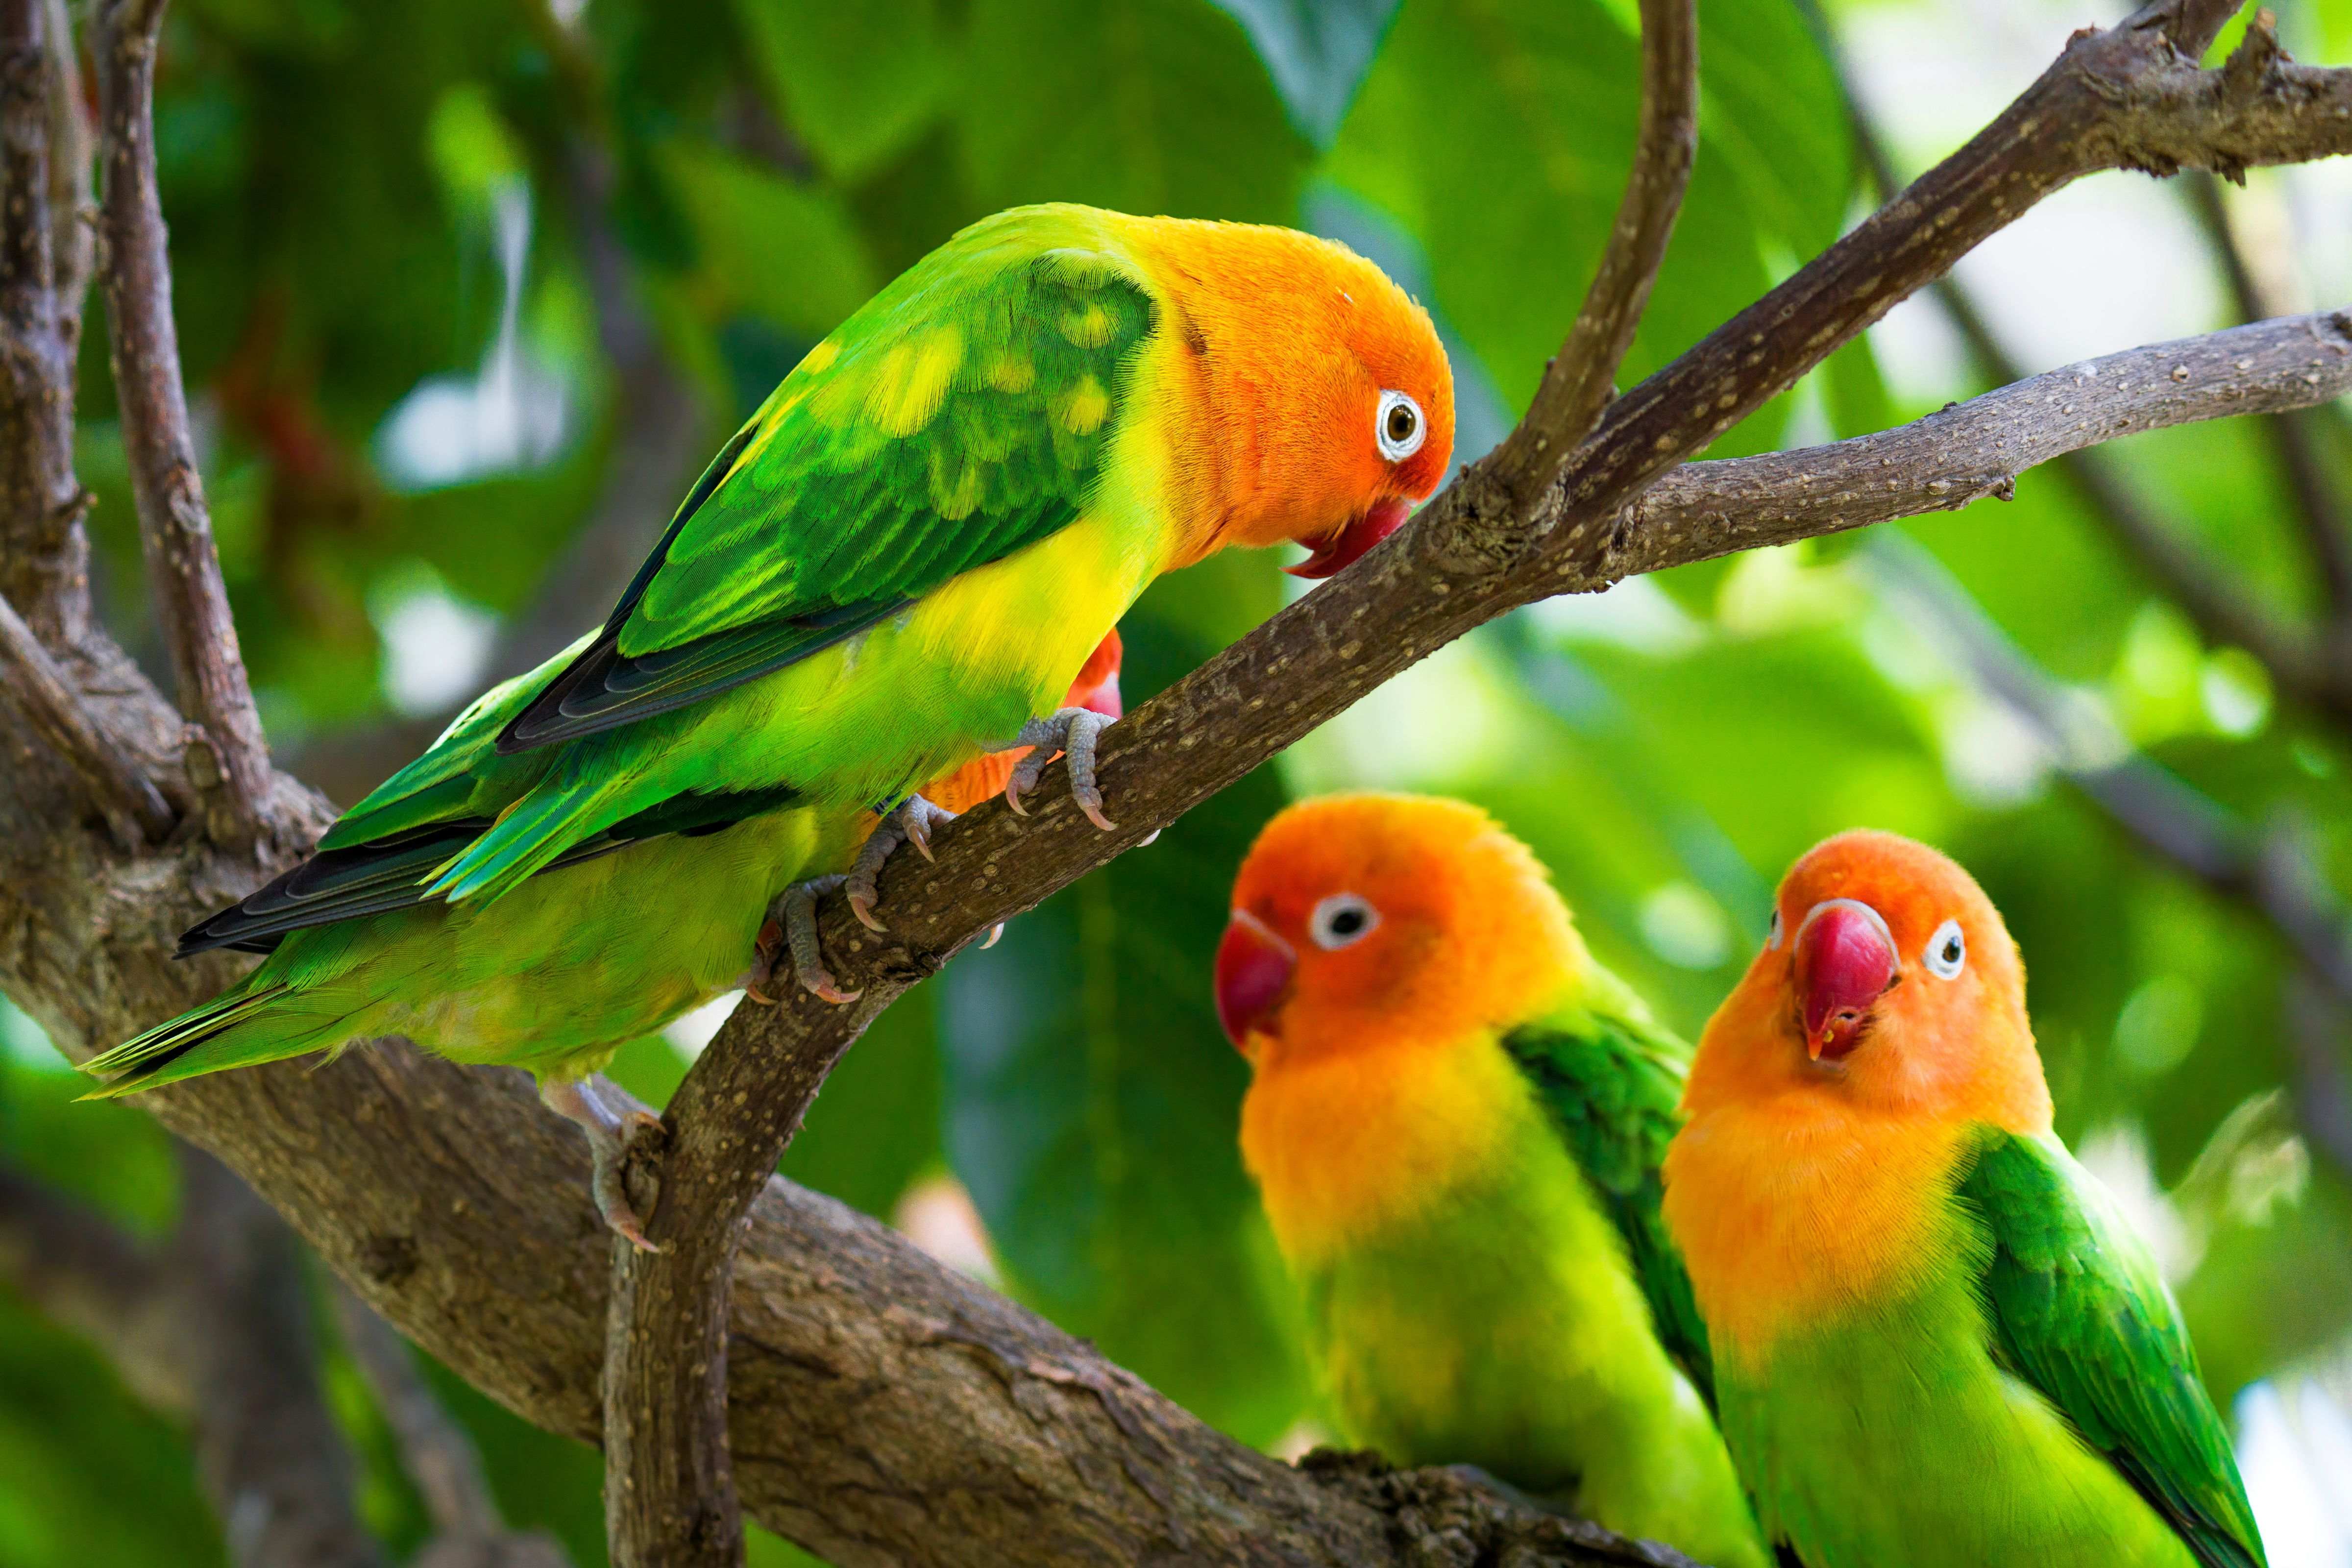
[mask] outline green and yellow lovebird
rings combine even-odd
[[[1667,1156],[1665,1213],[1710,1331],[1722,1426],[1768,1532],[1807,1567],[2260,1568],[2265,1559],[2222,1423],[2208,1398],[2173,1301],[2114,1200],[2053,1134],[2052,1105],[2026,1012],[2021,960],[1998,912],[1967,872],[1936,851],[1886,833],[1853,832],[1827,840],[1799,861],[1780,886],[1767,944],[1703,1035],[1683,1103],[1688,1119]]]
[[[1297,804],[1270,821],[1240,869],[1214,977],[1221,1020],[1254,1068],[1240,1138],[1278,1245],[1305,1293],[1314,1354],[1348,1436],[1406,1464],[1468,1464],[1622,1533],[1664,1542],[1717,1568],[1762,1568],[1770,1561],[1709,1412],[1709,1339],[1660,1215],[1660,1163],[1675,1128],[1686,1051],[1588,951],[1533,854],[1479,810],[1456,801],[1365,793]]]
[[[421,878],[482,826],[461,822],[423,828],[355,849],[326,850],[182,936],[180,956],[225,948],[267,954],[262,963],[224,994],[92,1060],[88,1070],[121,1075],[90,1098],[117,1096],[205,1074],[398,1035],[458,1062],[526,1067],[539,1079],[543,1101],[586,1131],[596,1166],[591,1192],[608,1226],[640,1247],[651,1247],[619,1177],[632,1121],[601,1094],[598,1075],[617,1048],[732,988],[762,985],[784,940],[770,908],[810,875],[847,866],[878,826],[873,812],[813,810],[779,793],[680,796],[562,858],[500,900],[452,904],[424,898]],[[1082,669],[1066,700],[1112,720],[1119,716],[1119,641],[1114,632]],[[982,757],[927,790],[961,808],[1002,788],[1020,752]],[[533,688],[529,676],[496,689],[457,721],[452,731],[502,724]]]

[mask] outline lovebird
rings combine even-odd
[[[1280,1249],[1304,1294],[1312,1354],[1348,1436],[1406,1465],[1467,1464],[1622,1533],[1666,1542],[1717,1568],[1762,1568],[1770,1562],[1709,1410],[1709,1340],[1659,1214],[1659,1164],[1675,1129],[1687,1050],[1586,948],[1563,901],[1529,849],[1471,805],[1425,796],[1350,793],[1297,803],[1269,821],[1241,867],[1214,971],[1218,1015],[1254,1070],[1242,1111],[1241,1147]]]
[[[1152,578],[1232,545],[1307,544],[1305,575],[1331,574],[1388,535],[1445,474],[1454,423],[1450,366],[1428,315],[1371,264],[1339,245],[1286,229],[1045,205],[1011,209],[966,228],[887,286],[809,353],[708,467],[599,633],[497,724],[455,732],[359,803],[321,841],[335,851],[460,818],[483,825],[425,871],[433,899],[493,900],[620,824],[683,797],[783,791],[820,809],[891,805],[896,835],[919,838],[935,814],[913,791],[1007,740],[1067,751],[1078,802],[1107,827],[1090,764],[1098,717],[1059,704],[1085,659]]]
[[[1666,1157],[1665,1224],[1682,1250],[1711,1340],[1721,1425],[1767,1532],[1809,1568],[1958,1568],[2014,1563],[2051,1568],[2260,1568],[2265,1558],[2223,1425],[2206,1394],[2175,1304],[2116,1203],[2052,1132],[2052,1105],[2026,1010],[2021,959],[1997,910],[1968,873],[1938,852],[1889,833],[1855,831],[1832,837],[1796,862],[1779,889],[1766,944],[1704,1032],[1682,1102],[1687,1120]]]
[[[617,1048],[733,988],[760,985],[783,939],[769,906],[814,871],[840,873],[878,824],[872,811],[820,811],[779,793],[685,796],[621,825],[548,867],[499,901],[448,904],[425,898],[420,876],[480,825],[420,829],[357,849],[326,850],[182,936],[179,956],[224,948],[267,953],[266,961],[220,996],[88,1062],[87,1072],[122,1075],[86,1098],[113,1097],[193,1077],[396,1035],[458,1062],[522,1066],[537,1077],[542,1101],[587,1132],[595,1162],[591,1193],[608,1226],[637,1247],[652,1248],[621,1182],[621,1164],[633,1127],[658,1120],[640,1111],[625,1117],[600,1090],[599,1075]],[[1119,642],[1114,631],[1084,666],[1066,700],[1111,720],[1119,716]],[[982,757],[931,788],[944,798],[970,804],[1001,788],[1016,754]],[[501,723],[531,690],[529,675],[494,689],[454,722],[452,732]]]

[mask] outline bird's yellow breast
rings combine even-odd
[[[1964,1123],[1859,1116],[1811,1097],[1796,1095],[1709,1111],[1684,1128],[1665,1159],[1664,1217],[1682,1252],[1716,1357],[1757,1364],[1785,1334],[1820,1330],[1906,1296],[1952,1258],[1959,1238],[1950,1221],[1950,1186],[1968,1129]]]
[[[1307,1268],[1418,1217],[1466,1179],[1490,1168],[1540,1114],[1525,1080],[1491,1036],[1451,1047],[1407,1040],[1324,1055],[1261,1070],[1244,1101],[1240,1136],[1244,1163],[1257,1182],[1276,1241],[1295,1268]]]

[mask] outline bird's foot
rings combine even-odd
[[[1022,795],[1036,786],[1056,752],[1067,754],[1071,795],[1087,817],[1099,828],[1109,832],[1115,826],[1103,812],[1103,797],[1096,777],[1096,754],[1099,734],[1115,721],[1090,709],[1068,706],[1049,718],[1030,720],[1013,740],[990,749],[1005,750],[1023,745],[1034,748],[1017,763],[1005,788],[1006,804],[1017,815],[1027,815],[1021,803]]]
[[[550,1110],[580,1126],[589,1142],[593,1163],[591,1194],[605,1226],[641,1252],[662,1250],[646,1236],[641,1219],[627,1194],[624,1177],[629,1161],[640,1142],[667,1138],[660,1118],[642,1110],[616,1110],[600,1095],[593,1081],[584,1079],[541,1083],[541,1099]]]
[[[794,884],[781,897],[759,932],[747,994],[764,1005],[774,1005],[777,999],[771,994],[779,960],[787,960],[799,984],[821,999],[838,1005],[855,1000],[862,992],[842,989],[824,962],[815,922],[815,900],[850,881],[848,878],[835,873]]]
[[[877,877],[889,858],[903,844],[912,844],[927,861],[933,858],[929,840],[932,828],[955,819],[957,813],[944,809],[918,794],[910,795],[884,817],[862,847],[846,877],[845,889],[852,912],[866,928],[879,933],[887,929],[871,912],[878,899]]]

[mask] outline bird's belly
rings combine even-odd
[[[628,798],[658,799],[682,789],[792,784],[824,807],[884,804],[962,765],[991,742],[1010,742],[1028,719],[1055,711],[1087,658],[1139,593],[1151,569],[1108,523],[1087,521],[989,565],[961,574],[893,617],[855,638],[696,707],[650,719],[625,732],[633,778]]]
[[[1809,1568],[1974,1568],[1986,1563],[2033,1563],[2038,1568],[2197,1568],[2191,1552],[2104,1458],[2085,1447],[2035,1392],[2000,1371],[1985,1349],[1983,1318],[1961,1283],[1937,1280],[1893,1310],[1856,1317],[1772,1346],[1757,1365],[1717,1361],[1717,1390],[1726,1438],[1758,1502],[1765,1530],[1793,1542]]]

